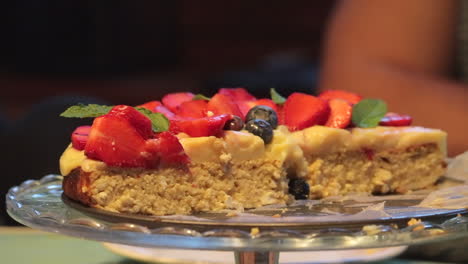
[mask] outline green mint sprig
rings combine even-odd
[[[206,96],[202,94],[197,94],[191,99],[194,100],[204,100],[208,101],[212,98]]]
[[[155,113],[147,109],[139,107],[134,108],[151,120],[153,132],[160,132],[167,131],[169,128],[169,121],[167,117],[161,113]]]
[[[382,100],[378,99],[364,99],[360,101],[360,102],[353,106],[352,113],[352,122],[355,126],[359,127],[366,128],[376,127],[387,112],[387,107],[386,103]]]
[[[285,103],[286,102],[286,98],[282,96],[273,88],[271,88],[270,91],[271,98],[274,103],[281,105]]]
[[[114,106],[110,106],[93,104],[84,105],[86,104],[79,104],[70,107],[60,114],[61,117],[72,118],[93,118],[101,116],[107,114]],[[139,107],[134,108],[148,118],[149,118],[152,124],[152,128],[154,132],[161,132],[169,130],[169,121],[163,114],[159,113],[154,113],[147,109]]]
[[[70,107],[60,114],[61,117],[72,118],[89,118],[98,117],[106,114],[111,110],[113,106],[100,105],[96,104],[89,104],[87,105],[83,104],[79,104]]]

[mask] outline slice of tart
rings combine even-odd
[[[308,164],[306,179],[310,187],[310,198],[316,198],[353,193],[369,193],[376,194],[399,193],[426,188],[432,186],[444,174],[446,166],[445,160],[446,154],[446,133],[440,130],[417,127],[393,127],[355,128],[348,130],[338,129],[320,126],[315,126],[293,133],[300,145]]]
[[[152,101],[135,108],[122,105],[113,107],[95,106],[77,106],[63,113],[68,117],[95,117],[92,126],[77,128],[72,135],[72,142],[60,159],[61,172],[64,176],[63,187],[65,195],[86,205],[116,212],[155,215],[186,214],[233,209],[255,208],[271,204],[287,204],[297,199],[313,199],[352,193],[400,193],[432,186],[445,173],[446,135],[442,130],[413,127],[409,116],[386,113],[386,106],[380,101],[363,99],[358,95],[341,91],[327,91],[317,97],[295,92],[286,99],[273,92],[272,99],[257,99],[242,88],[229,89],[223,88],[211,98],[185,93],[171,93],[158,101]]]
[[[269,144],[265,144],[263,139],[247,131],[221,130],[229,119],[215,117],[207,118],[211,133],[218,136],[209,135],[194,137],[182,132],[176,136],[169,132],[158,133],[151,137],[143,137],[151,128],[147,122],[129,122],[128,116],[140,118],[144,116],[130,106],[116,106],[107,114],[95,119],[83,149],[79,151],[79,146],[72,144],[66,149],[60,160],[61,172],[65,177],[63,183],[63,188],[66,195],[87,205],[111,211],[154,215],[187,214],[195,212],[250,208],[271,204],[285,204],[292,201],[292,197],[288,192],[288,184],[287,173],[291,171],[303,171],[306,165],[299,147],[294,141],[286,127],[276,130]],[[197,121],[197,126],[203,126],[204,122]],[[186,132],[192,131],[187,128]]]

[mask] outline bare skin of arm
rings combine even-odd
[[[320,89],[340,89],[353,91],[366,97],[380,98],[386,101],[389,106],[389,111],[410,114],[413,118],[415,125],[437,128],[447,131],[449,155],[456,155],[468,150],[468,85],[459,83],[451,79],[450,75],[453,64],[458,8],[458,0],[346,0],[340,2],[331,21],[326,39],[320,83]]]

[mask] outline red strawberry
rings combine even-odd
[[[278,108],[276,104],[270,99],[257,99],[259,100],[251,101],[238,101],[237,104],[242,113],[242,116],[239,116],[244,119],[250,109],[256,106],[261,105],[268,106],[270,107],[277,112],[278,110]]]
[[[149,110],[153,112],[155,112],[155,108],[158,106],[160,106],[163,104],[159,101],[152,101],[136,106],[139,107],[144,108]]]
[[[113,107],[107,115],[112,116],[116,116],[127,120],[137,131],[144,139],[152,138],[154,134],[152,128],[151,120],[137,110],[130,106],[124,105],[118,105]]]
[[[363,148],[362,150],[364,154],[369,161],[372,161],[373,160],[375,155],[375,151],[373,149],[369,148]]]
[[[211,99],[208,103],[207,107],[207,111],[211,112],[215,115],[230,114],[242,117],[242,113],[236,103],[228,96],[218,93],[211,98]]]
[[[161,164],[185,164],[189,162],[188,157],[183,150],[182,146],[176,137],[168,132],[159,133],[156,139],[153,139],[153,133],[151,130],[151,123],[146,123],[147,118],[132,107],[120,105],[115,107],[107,114],[95,119],[91,128],[85,148],[85,153],[89,158],[104,161],[108,166],[157,168]],[[151,133],[151,137],[147,136],[148,128]]]
[[[73,131],[71,139],[73,148],[77,149],[78,150],[83,150],[85,147],[88,137],[89,133],[91,129],[91,126],[79,126]]]
[[[307,94],[297,92],[290,95],[287,99],[284,105],[284,109],[285,123],[288,127],[290,131],[294,131],[299,130],[316,125],[323,125],[327,120],[330,112],[330,108],[328,103],[321,99]]]
[[[254,102],[255,106],[260,105],[262,105],[270,107],[274,110],[276,111],[274,112],[278,112],[278,108],[276,104],[270,99],[262,98],[264,99],[260,99]]]
[[[221,88],[217,93],[225,95],[231,98],[232,100],[237,101],[253,101],[257,99],[244,88]]]
[[[169,132],[162,132],[157,135],[157,139],[151,139],[146,142],[146,150],[152,150],[148,153],[158,153],[160,165],[171,165],[186,164],[190,162],[190,160],[183,148],[177,137]]]
[[[224,126],[226,122],[232,118],[232,116],[228,114],[219,115],[201,118],[193,119],[181,119],[171,120],[170,126],[170,130],[174,133],[178,133],[183,132],[193,137],[212,136],[218,135],[222,131]]]
[[[175,114],[163,105],[160,105],[155,107],[154,112],[160,113],[167,117],[168,119],[172,119],[175,118]]]
[[[175,116],[176,115],[172,112],[159,101],[151,101],[141,105],[136,106],[139,107],[144,108],[156,113],[160,113],[164,115],[169,119],[173,119]]]
[[[201,118],[206,116],[207,106],[207,101],[203,100],[192,100],[182,103],[179,107],[179,108],[177,112],[177,116],[184,117]]]
[[[105,162],[108,166],[129,167],[148,167],[149,162],[155,162],[155,153],[148,155],[145,151],[145,140],[139,132],[126,117],[119,115],[106,115],[95,118],[85,148],[85,153],[89,158],[99,160]]]
[[[383,117],[379,123],[379,125],[384,126],[410,126],[412,122],[412,117],[408,115],[402,114],[393,113],[389,112]]]
[[[285,123],[284,106],[285,105],[278,105],[277,107],[278,125],[284,125]]]
[[[352,105],[347,101],[340,99],[330,99],[328,102],[331,110],[330,115],[325,125],[326,126],[336,128],[344,128],[348,127],[351,121],[352,111]]]
[[[255,101],[237,101],[236,103],[240,110],[242,114],[243,115],[238,117],[241,117],[243,119],[245,119],[245,117],[250,109],[255,106]]]
[[[324,100],[337,99],[342,99],[347,101],[353,104],[357,104],[362,98],[361,96],[347,91],[339,90],[327,90],[323,92],[318,96],[318,97]]]
[[[170,111],[175,112],[176,112],[178,107],[184,102],[192,100],[194,96],[194,94],[189,92],[181,92],[177,93],[172,93],[165,95],[162,99],[162,101],[165,107],[167,107]]]

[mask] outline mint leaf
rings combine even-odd
[[[134,108],[151,120],[152,126],[152,130],[155,132],[160,132],[167,131],[169,128],[169,121],[163,114],[159,113],[154,113],[151,111],[147,109],[139,107]]]
[[[273,88],[271,88],[270,91],[271,98],[274,103],[281,105],[285,103],[286,99],[286,98],[282,96]]]
[[[197,94],[191,99],[194,100],[205,100],[209,101],[211,98],[208,97],[203,95],[204,94]]]
[[[107,114],[114,106],[109,106],[93,104],[86,105],[82,104],[78,104],[70,107],[59,115],[62,117],[73,118],[89,118],[98,117]],[[167,131],[169,128],[169,121],[163,114],[159,113],[154,113],[147,109],[139,107],[134,108],[151,120],[152,126],[152,131],[157,132]]]
[[[360,101],[360,102],[353,106],[352,113],[352,122],[355,126],[359,127],[366,128],[376,127],[387,112],[387,106],[385,102],[381,100],[377,99],[364,99]]]
[[[79,105],[72,106],[67,109],[62,113],[60,115],[61,117],[74,118],[83,118],[98,117],[106,114],[111,110],[113,106],[100,105],[94,104],[90,104],[86,105],[82,104],[77,104]]]

